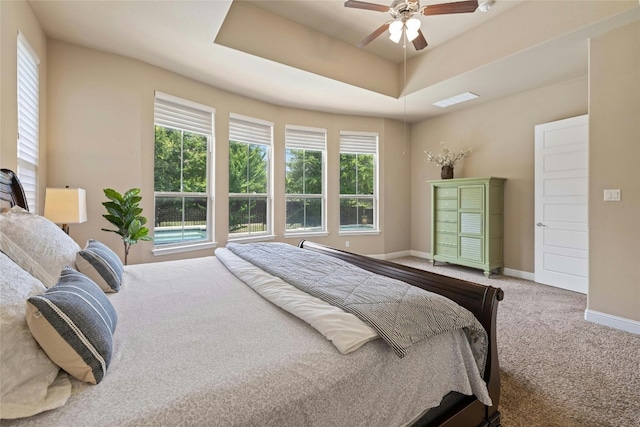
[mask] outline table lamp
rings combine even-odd
[[[87,221],[86,199],[86,193],[84,189],[78,188],[65,188],[47,188],[46,191],[44,216],[52,222],[62,225],[62,229],[69,235],[69,224],[78,223],[82,223]]]

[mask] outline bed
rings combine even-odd
[[[375,337],[349,326],[345,339],[336,337],[337,314],[332,313],[322,332],[304,313],[293,314],[285,307],[288,295],[273,303],[267,299],[273,283],[283,283],[277,272],[268,273],[247,261],[242,252],[255,247],[240,245],[217,249],[215,256],[123,267],[118,292],[101,283],[95,286],[114,309],[114,322],[108,367],[91,384],[56,368],[50,383],[68,394],[62,406],[27,417],[1,420],[5,426],[70,425],[127,425],[350,426],[500,426],[500,391],[496,333],[497,306],[503,295],[500,289],[474,284],[343,251],[304,240],[297,246],[254,246],[268,251],[300,254],[302,264],[308,255],[361,274],[375,273],[374,281],[390,279],[420,288],[445,297],[465,308],[486,332],[486,351],[480,363],[466,332],[459,328],[408,343],[406,348],[393,348],[383,330]],[[4,170],[0,176],[0,193],[8,205],[26,207],[16,175]],[[46,277],[30,291],[29,302],[54,281],[83,275],[70,269],[63,269],[59,279]],[[83,250],[51,230],[62,242],[70,258],[100,244],[92,241]],[[13,209],[4,216],[25,215],[50,227],[42,217]],[[256,279],[255,284],[244,283],[248,276]],[[57,264],[74,262],[57,259]]]

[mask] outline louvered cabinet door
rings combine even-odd
[[[459,240],[459,258],[473,262],[484,263],[485,257],[485,252],[484,237],[485,233],[484,226],[484,185],[461,185],[458,187],[459,199],[459,206],[458,210],[459,220],[458,238]]]
[[[501,272],[503,268],[503,205],[505,179],[489,177],[487,178],[469,178],[429,181],[432,193],[432,202],[431,247],[433,264],[437,261],[463,265],[482,269],[487,276],[496,271]]]

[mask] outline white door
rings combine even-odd
[[[535,281],[541,283],[583,293],[588,292],[588,115],[571,118],[535,126]]]

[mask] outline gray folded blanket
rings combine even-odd
[[[385,342],[389,344],[401,358],[411,345],[430,336],[463,328],[469,341],[480,372],[484,371],[488,347],[488,341],[486,331],[472,313],[446,297],[408,284],[399,280],[373,273],[333,257],[309,251],[284,243],[227,243],[227,249],[271,274],[312,295],[355,315],[376,330]]]

